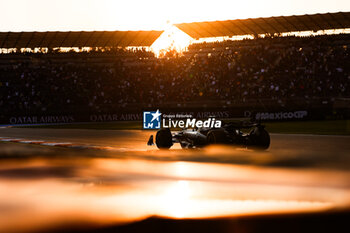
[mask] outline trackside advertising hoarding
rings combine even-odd
[[[221,111],[215,110],[209,111],[202,111],[198,110],[194,111],[164,111],[160,109],[163,119],[168,120],[161,124],[169,125],[170,123],[172,128],[174,123],[175,124],[182,124],[196,125],[197,120],[206,120],[210,118],[211,120],[210,124],[215,124],[215,120],[235,118],[251,118],[256,120],[269,121],[298,120],[315,119],[324,118],[325,112],[319,111],[302,110],[284,111],[261,111],[255,112],[247,110],[227,110]],[[87,114],[79,115],[75,114],[53,115],[37,115],[3,116],[0,117],[0,123],[4,125],[41,124],[61,124],[83,122],[97,122],[130,121],[143,121],[144,115],[143,117],[144,112],[154,112],[158,109],[146,110],[138,112],[126,112],[104,113]],[[176,123],[168,119],[181,119],[185,120],[183,124],[181,121]],[[191,119],[187,122],[186,118],[190,118]]]

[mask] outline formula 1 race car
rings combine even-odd
[[[187,129],[172,133],[169,128],[164,128],[157,131],[155,143],[159,149],[168,149],[175,143],[180,143],[182,148],[198,148],[213,144],[226,144],[258,150],[267,150],[270,144],[270,137],[264,126],[259,123],[250,123],[240,122],[238,123],[229,123],[219,128],[209,128]],[[149,145],[153,145],[153,135],[151,135],[147,144]],[[240,129],[250,129],[249,133],[243,133]]]

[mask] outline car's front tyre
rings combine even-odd
[[[207,135],[207,144],[226,144],[227,142],[227,136],[225,132],[226,131],[220,130],[210,130]]]

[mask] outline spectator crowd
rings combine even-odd
[[[78,112],[84,111],[95,112],[105,112],[134,105],[147,107],[149,103],[157,105],[201,102],[222,100],[239,103],[243,103],[249,100],[278,100],[298,98],[300,99],[350,97],[350,36],[345,34],[313,37],[305,37],[263,38],[251,40],[193,44],[183,56],[157,58],[147,53],[124,52],[122,57],[119,52],[110,52],[77,53],[71,56],[65,54],[64,62],[53,62],[44,55],[29,54],[31,60],[22,60],[23,54],[0,54],[0,115],[27,114],[39,113],[44,114],[57,113],[65,111]],[[98,57],[104,55],[100,62],[90,62],[90,56]],[[79,56],[84,56],[83,62],[75,62]],[[15,60],[15,63],[5,63],[10,59]],[[106,54],[110,60],[105,59]]]

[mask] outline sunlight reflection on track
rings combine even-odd
[[[320,211],[349,205],[350,201],[349,181],[350,176],[348,172],[341,172],[301,169],[263,168],[239,165],[187,162],[170,162],[146,160],[103,158],[80,158],[73,159],[33,159],[20,164],[14,161],[3,162],[0,169],[0,231],[5,231],[17,226],[19,218],[23,228],[33,229],[59,221],[78,219],[87,219],[104,224],[119,222],[133,221],[156,215],[177,218],[193,218],[278,213]]]
[[[143,219],[153,215],[175,218],[209,218],[223,216],[232,216],[277,213],[325,211],[331,209],[346,208],[350,206],[350,197],[349,146],[347,137],[335,137],[331,138],[306,136],[272,135],[272,144],[269,150],[261,152],[227,146],[212,146],[197,150],[182,150],[178,144],[168,150],[159,150],[155,147],[147,147],[146,142],[150,133],[138,131],[113,132],[105,131],[77,131],[4,129],[0,153],[0,232],[31,231],[62,222],[71,221],[94,222],[100,224],[123,223]]]

